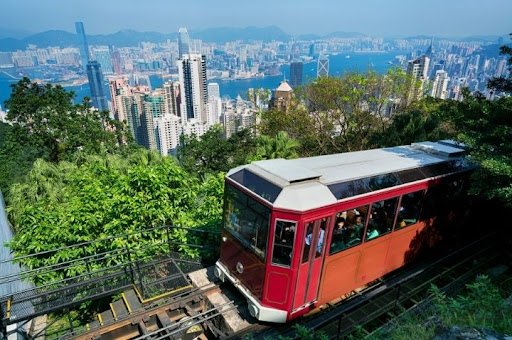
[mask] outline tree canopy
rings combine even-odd
[[[92,109],[87,99],[81,104],[77,105],[72,102],[74,93],[66,91],[62,86],[49,84],[43,85],[31,81],[27,78],[24,78],[17,83],[13,85],[11,97],[5,102],[8,110],[7,119],[12,125],[12,129],[7,137],[11,144],[15,144],[23,146],[31,146],[38,150],[39,156],[52,162],[71,159],[76,152],[89,153],[111,152],[118,149],[128,138],[125,127],[119,122],[109,118],[108,112],[99,112]]]
[[[8,211],[16,232],[10,246],[16,255],[26,255],[83,242],[90,241],[164,225],[219,229],[222,213],[223,175],[208,176],[202,181],[184,171],[173,158],[161,156],[152,152],[140,149],[125,157],[118,155],[88,156],[79,164],[64,161],[54,164],[38,159],[23,182],[12,186]],[[142,254],[163,238],[162,231],[140,238],[106,244],[102,248],[86,249],[90,254],[76,254],[66,248],[48,257],[32,257],[22,260],[29,269],[50,265],[81,256],[128,247],[137,254]],[[173,234],[179,242],[186,243],[187,232]],[[186,247],[180,247],[181,251],[194,255],[194,251]]]

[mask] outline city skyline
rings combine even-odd
[[[337,31],[349,31],[372,35],[391,36],[418,35],[455,36],[486,35],[498,35],[507,34],[512,30],[508,16],[512,9],[512,2],[508,0],[457,0],[448,2],[440,0],[434,0],[417,3],[407,3],[397,0],[383,2],[378,0],[368,0],[357,2],[339,2],[334,0],[310,1],[287,1],[274,2],[263,0],[257,3],[241,3],[231,0],[225,0],[213,7],[205,0],[199,0],[185,4],[168,2],[163,0],[153,0],[146,11],[141,11],[138,3],[118,0],[103,2],[97,0],[65,2],[58,0],[48,0],[43,2],[35,0],[2,0],[3,13],[9,13],[4,19],[0,27],[4,29],[34,33],[54,29],[73,31],[73,22],[82,21],[86,24],[88,34],[110,33],[129,28],[141,31],[174,32],[180,27],[187,27],[191,32],[216,27],[239,27],[276,25],[290,34],[325,34]],[[36,17],[26,15],[33,12],[39,13]]]

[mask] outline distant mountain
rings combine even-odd
[[[291,36],[276,26],[269,26],[267,27],[254,27],[238,28],[224,27],[207,29],[190,33],[191,38],[195,38],[203,40],[207,42],[214,42],[223,43],[228,41],[239,40],[247,41],[254,40],[258,40],[269,41],[273,40],[288,41]],[[59,30],[52,30],[44,32],[38,33],[21,39],[9,38],[0,39],[0,51],[13,51],[19,49],[25,49],[29,44],[33,44],[39,47],[58,46],[78,46],[78,41],[75,34],[70,32]],[[177,33],[141,32],[130,30],[122,30],[113,34],[97,35],[87,35],[88,42],[92,45],[113,45],[121,47],[130,46],[136,46],[141,42],[164,42],[169,39],[173,40],[177,39]]]
[[[258,27],[250,26],[252,27],[240,28],[227,27],[211,28],[196,32],[191,32],[190,35],[193,38],[197,38],[207,42],[211,42],[224,43],[230,41],[240,40],[247,41],[255,40],[268,41],[276,40],[283,41],[288,41],[292,37],[276,26]]]
[[[504,37],[506,38],[506,36],[492,35],[477,35],[473,36],[470,36],[461,38],[458,40],[470,42],[471,41],[478,41],[495,42]]]
[[[29,31],[11,29],[11,28],[0,27],[0,39],[3,38],[12,38],[19,39],[23,38],[32,34],[33,33],[27,32]]]
[[[357,32],[351,32],[337,31],[328,34],[323,37],[328,38],[362,38],[367,36],[367,35]]]

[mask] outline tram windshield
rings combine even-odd
[[[225,229],[229,232],[236,238],[241,241],[242,244],[251,249],[261,258],[265,259],[266,248],[269,225],[270,213],[270,209],[261,204],[247,195],[232,187],[226,183],[225,190],[224,221]]]

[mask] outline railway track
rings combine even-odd
[[[322,306],[309,315],[293,323],[279,326],[259,323],[245,314],[240,319],[239,314],[245,306],[245,299],[241,296],[225,294],[229,286],[222,286],[204,270],[187,274],[187,284],[161,296],[145,299],[135,285],[122,293],[122,298],[110,304],[110,308],[98,314],[95,319],[81,329],[73,329],[59,337],[69,339],[186,339],[239,338],[250,334],[254,339],[275,338],[279,336],[296,337],[292,325],[298,322],[310,329],[321,331],[333,339],[345,338],[354,334],[369,334],[405,311],[416,307],[428,299],[430,286],[434,284],[447,292],[453,291],[461,287],[472,278],[494,264],[504,260],[496,249],[496,236],[487,236],[452,252],[436,261],[401,270],[395,274],[389,275],[338,303],[333,303]],[[234,316],[241,320],[234,322],[234,327],[228,320]]]
[[[111,304],[111,309],[98,314],[98,319],[86,326],[88,330],[82,333],[71,332],[63,336],[63,338],[85,339],[117,339],[122,338],[137,339],[194,338],[200,336],[204,333],[203,324],[211,331],[212,335],[218,337],[227,335],[215,326],[212,319],[231,309],[236,308],[230,300],[222,305],[213,307],[209,305],[205,297],[219,289],[215,283],[210,283],[202,287],[190,287],[184,291],[170,297],[145,303],[140,297],[135,288],[124,292],[121,299]]]
[[[299,323],[309,329],[322,332],[332,339],[343,339],[352,335],[358,337],[369,334],[404,312],[414,308],[428,300],[430,295],[429,290],[431,286],[435,285],[445,292],[450,293],[462,288],[464,284],[496,263],[503,263],[504,259],[496,249],[496,236],[488,235],[447,255],[436,261],[415,267],[384,278],[373,285],[356,293],[339,303],[322,306],[311,314],[292,324],[275,327],[267,325],[254,325],[233,336],[237,339],[249,334],[255,339],[274,338],[281,336],[292,338],[297,338],[293,325]]]

